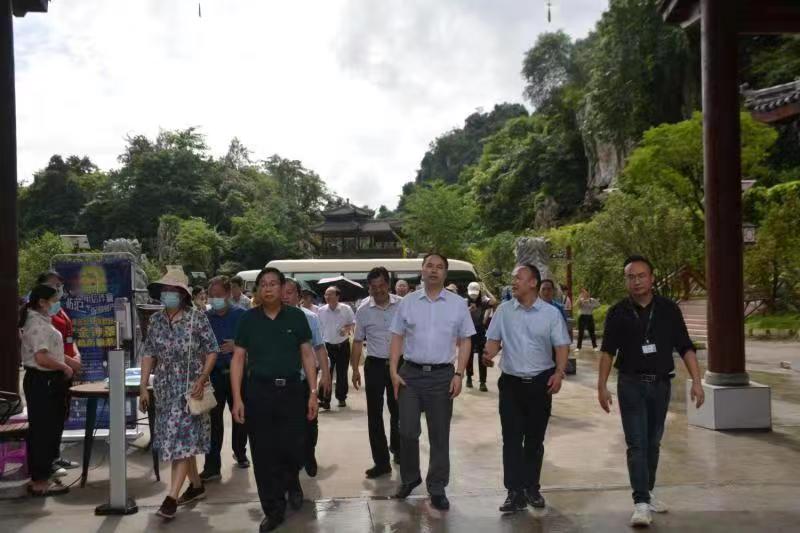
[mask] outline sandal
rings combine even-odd
[[[27,488],[28,494],[33,497],[42,497],[62,495],[69,492],[69,488],[61,484],[51,484],[47,489],[43,490],[39,490],[33,489],[33,485],[28,485]]]

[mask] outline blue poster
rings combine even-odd
[[[75,341],[82,358],[82,371],[75,377],[76,382],[104,381],[107,377],[107,351],[116,347],[116,329],[114,315],[114,300],[119,297],[133,301],[132,270],[132,260],[116,256],[105,256],[98,254],[63,256],[52,266],[64,279],[64,297],[61,305],[73,322]],[[85,399],[71,399],[70,416],[65,425],[65,429],[82,429],[85,424]],[[99,401],[96,428],[108,428],[108,410],[105,402]]]

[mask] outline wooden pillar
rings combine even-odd
[[[740,126],[737,69],[737,25],[741,4],[740,0],[702,0],[702,67],[704,128],[706,269],[708,296],[708,370],[705,377],[707,382],[714,385],[746,385],[750,381],[745,369],[743,299],[743,265]]]
[[[13,24],[11,0],[0,0],[0,251],[0,333],[3,342],[0,351],[0,390],[18,392],[19,370],[19,358],[17,326],[18,318],[18,248],[17,225],[17,178],[14,71]]]

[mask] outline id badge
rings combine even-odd
[[[656,353],[656,345],[654,344],[646,344],[642,345],[642,352],[643,354],[648,355]]]
[[[74,343],[74,338],[71,336],[67,336],[65,340],[65,343],[70,344]]]

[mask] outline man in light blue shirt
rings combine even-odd
[[[542,276],[534,265],[518,265],[513,272],[513,299],[500,305],[494,315],[487,333],[487,343],[484,358],[487,366],[492,366],[502,344],[503,355],[500,364],[502,374],[498,382],[500,414],[503,438],[504,483],[508,491],[508,497],[500,508],[500,512],[509,513],[525,509],[528,504],[538,508],[545,507],[539,484],[544,451],[543,443],[552,405],[552,396],[560,390],[567,362],[570,341],[564,320],[558,309],[537,296]],[[552,356],[553,348],[557,356],[554,364]]]
[[[443,511],[450,508],[445,492],[449,479],[449,436],[453,400],[461,391],[463,374],[466,366],[475,329],[465,300],[458,295],[444,289],[448,265],[446,257],[432,252],[423,258],[422,273],[424,288],[408,295],[401,301],[390,328],[393,335],[390,347],[390,374],[400,413],[399,420],[401,485],[396,494],[397,499],[405,499],[421,482],[419,463],[419,436],[421,432],[420,415],[425,412],[430,444],[430,461],[426,483],[433,507]],[[457,370],[452,366],[457,347]],[[398,371],[401,352],[404,360],[402,368]]]
[[[322,371],[319,381],[322,394],[330,394],[331,380],[328,355],[323,338],[320,320],[316,314],[300,305],[301,299],[301,292],[304,288],[299,281],[293,278],[286,278],[286,282],[283,287],[282,294],[282,300],[284,304],[300,308],[305,314],[312,336],[311,343],[317,359],[317,369]],[[311,477],[316,477],[318,466],[315,454],[315,450],[318,440],[318,420],[316,416],[313,420],[307,421],[306,427],[305,450],[304,456],[305,460],[304,465],[307,474]],[[301,369],[301,373],[305,379],[305,371]]]

